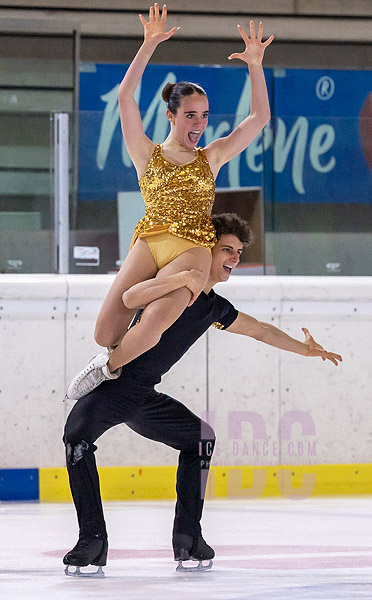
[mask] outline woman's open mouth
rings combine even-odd
[[[188,133],[188,136],[190,140],[193,144],[196,144],[198,142],[201,132],[202,131],[192,131]]]

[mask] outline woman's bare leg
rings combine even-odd
[[[107,295],[106,296],[98,316],[95,329],[95,339],[98,344],[102,346],[112,346],[118,344],[122,339],[136,311],[132,309],[128,309],[123,303],[122,298],[123,293],[131,287],[136,284],[147,279],[154,277],[157,271],[155,263],[148,245],[146,239],[137,239],[133,247],[128,254]]]
[[[112,372],[139,356],[157,344],[163,332],[174,323],[188,305],[192,293],[185,286],[167,294],[150,303],[145,309],[140,322],[128,331],[118,346],[111,355],[108,364],[108,368]],[[211,261],[211,255],[205,248],[193,248],[184,252],[158,272],[158,277],[193,269],[198,269],[203,273],[205,284],[208,279]]]

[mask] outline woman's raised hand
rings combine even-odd
[[[180,27],[174,27],[168,32],[165,31],[165,26],[167,14],[167,7],[164,5],[160,15],[159,4],[154,2],[154,5],[149,8],[149,22],[146,21],[142,14],[139,15],[140,20],[144,28],[144,35],[145,41],[155,42],[157,44],[170,38]]]
[[[254,64],[261,65],[266,47],[273,41],[274,37],[272,34],[269,39],[262,43],[263,25],[261,21],[259,24],[257,36],[256,36],[254,23],[251,19],[250,24],[250,38],[240,25],[237,25],[240,34],[246,46],[245,50],[241,53],[233,53],[228,58],[229,60],[235,58],[242,60],[248,64]]]

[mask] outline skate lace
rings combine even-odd
[[[78,377],[77,379],[77,383],[79,383],[96,368],[95,365],[90,366],[90,365],[84,369]]]
[[[91,365],[93,366],[88,367],[81,372],[76,381],[75,385],[79,390],[81,385],[85,389],[86,387],[89,391],[89,387],[93,382],[93,385],[105,379],[104,374],[103,376],[102,368],[95,365]]]

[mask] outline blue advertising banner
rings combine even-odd
[[[362,117],[372,98],[372,72],[348,71],[300,70],[274,70],[275,81],[272,104],[274,108],[273,175],[276,202],[308,202],[365,203],[372,202],[372,163],[371,159],[372,145],[371,134],[372,110],[368,118]]]
[[[372,72],[281,69],[265,70],[273,120],[245,151],[222,168],[216,182],[218,187],[265,186],[265,200],[278,202],[343,203],[368,203],[372,201]],[[117,96],[120,82],[128,65],[82,63],[80,77],[79,162],[79,201],[115,200],[118,192],[138,190],[137,177],[122,139]],[[145,132],[155,142],[162,142],[167,135],[169,125],[165,112],[166,107],[161,98],[161,91],[167,81],[191,80],[200,83],[208,92],[211,114],[208,127],[201,141],[201,145],[206,145],[214,139],[228,134],[249,113],[251,85],[247,70],[243,67],[149,65],[136,92],[136,98],[142,114]]]

